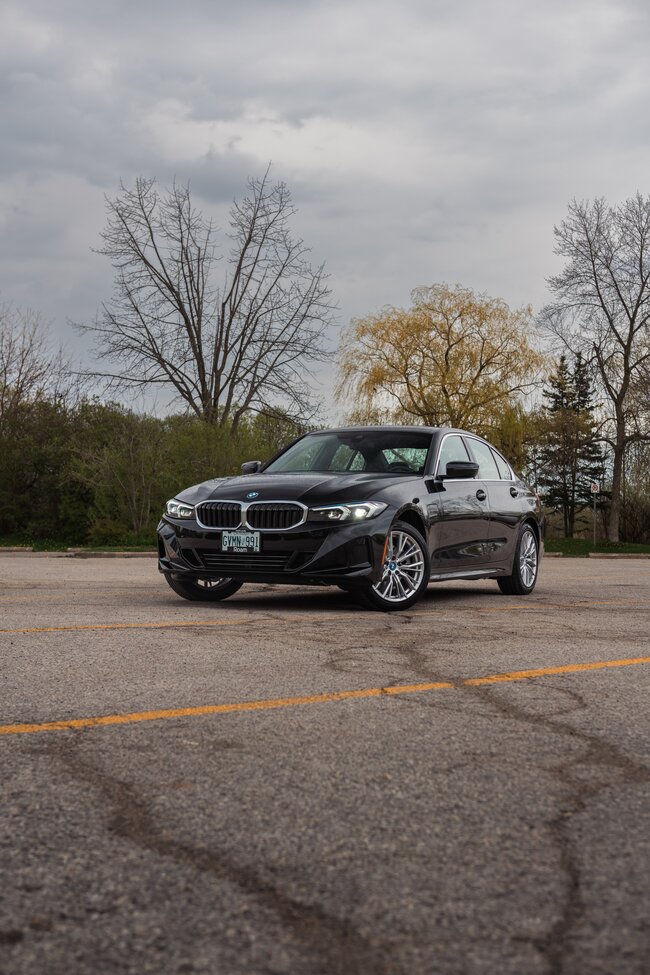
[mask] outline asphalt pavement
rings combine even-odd
[[[648,975],[650,965],[650,560],[546,559],[537,590],[529,597],[503,597],[494,582],[438,584],[411,611],[388,615],[364,611],[340,590],[247,586],[225,603],[185,603],[167,587],[151,559],[87,559],[0,555],[0,968],[2,975],[85,975],[89,973],[359,975],[537,975]]]

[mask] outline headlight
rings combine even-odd
[[[375,517],[387,508],[387,504],[382,502],[368,501],[369,502],[343,504],[322,506],[309,509],[308,520],[312,521],[329,522],[360,521]]]
[[[172,517],[182,519],[192,518],[194,515],[194,506],[185,503],[176,499],[172,499],[167,502],[166,507],[166,513]]]

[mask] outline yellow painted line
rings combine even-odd
[[[311,695],[201,706],[137,712],[36,723],[21,723],[0,725],[0,735],[24,734],[48,731],[57,731],[129,724],[174,718],[273,710],[299,706],[427,692],[527,680],[548,676],[589,671],[650,663],[650,656],[576,664],[572,664],[511,672],[461,680],[457,682],[443,681],[339,691]]]
[[[0,633],[8,634],[62,632],[68,631],[150,629],[158,629],[188,627],[234,626],[252,622],[264,622],[250,618],[236,620],[183,621],[136,623],[70,625],[47,627],[39,627],[8,629],[0,629]]]
[[[648,604],[631,600],[617,599],[613,600],[583,601],[572,603],[558,603],[540,602],[523,604],[519,603],[506,606],[490,607],[469,607],[461,611],[467,612],[471,610],[480,613],[499,613],[510,612],[515,610],[524,612],[543,611],[547,609],[578,609],[599,606],[618,606],[626,608],[642,608]],[[458,608],[454,607],[453,612],[457,612]]]
[[[551,667],[505,673],[476,678],[467,679],[461,682],[466,686],[478,686],[492,684],[513,682],[520,680],[533,679],[541,677],[598,670],[609,668],[624,667],[650,663],[650,656],[583,663],[584,664],[570,664]]]
[[[304,696],[222,704],[139,712],[30,724],[0,725],[0,734],[17,734],[125,724],[173,718],[267,710],[322,703],[330,703],[344,700],[377,697],[387,694],[394,694],[402,692],[400,687],[392,688],[372,688],[334,692]],[[404,693],[417,689],[453,688],[454,684],[446,682],[438,682],[430,685],[414,685],[405,688]]]
[[[475,607],[480,611],[500,611],[513,609],[576,608],[599,605],[624,605],[637,602],[634,600],[617,598],[609,600],[582,600],[564,603],[556,602],[535,601],[534,603],[528,602],[520,602],[498,607]]]
[[[243,619],[192,620],[147,622],[141,623],[73,624],[59,626],[0,628],[0,634],[23,634],[64,632],[154,629],[169,629],[191,627],[239,626],[248,623],[258,624],[297,621],[315,621],[315,615],[286,614],[279,621],[277,615],[270,617],[248,616]],[[520,603],[494,607],[469,606],[465,607],[454,606],[452,611],[449,607],[442,606],[431,611],[416,611],[416,618],[428,616],[438,616],[450,611],[454,613],[497,613],[510,612],[514,610],[537,611],[553,608],[563,609],[602,605],[619,605],[631,608],[644,606],[647,604],[629,600],[615,600],[584,601],[569,603]],[[327,613],[325,617],[328,623],[335,620],[351,621],[352,612],[341,614]],[[280,602],[274,612],[279,612],[283,609]],[[371,612],[366,612],[364,616],[369,616]]]
[[[70,590],[62,588],[48,587],[45,589],[33,589],[28,594],[0,596],[0,604],[19,602],[63,601],[69,604],[71,597]],[[160,593],[154,586],[136,586],[119,589],[93,588],[86,586],[84,592],[84,599],[99,599],[110,600],[113,595],[125,592],[130,593],[136,592],[143,593]],[[16,588],[16,593],[24,593],[24,588]]]
[[[316,615],[294,615],[290,614],[278,619],[277,615],[271,616],[250,615],[239,619],[197,620],[167,621],[136,623],[90,624],[71,624],[59,626],[8,628],[0,628],[0,634],[24,634],[62,632],[126,630],[149,629],[168,629],[194,627],[238,626],[248,623],[258,625],[266,623],[271,624],[281,623],[283,625],[290,621],[317,621]],[[345,620],[349,622],[351,618],[351,612],[339,615],[327,614],[326,619],[328,623],[333,620]],[[370,610],[366,615],[372,615]]]

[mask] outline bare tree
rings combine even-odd
[[[10,305],[0,305],[0,433],[11,421],[24,403],[35,401],[45,396],[55,399],[66,394],[69,390],[70,371],[61,351],[53,351],[46,328],[38,314],[32,311],[22,311]]]
[[[146,387],[154,384],[169,388],[197,416],[235,429],[245,411],[263,412],[281,406],[302,417],[311,410],[309,366],[328,357],[322,337],[332,315],[331,295],[323,267],[312,268],[303,240],[292,238],[288,224],[295,211],[286,185],[269,183],[268,171],[262,179],[248,179],[248,195],[230,209],[229,249],[222,284],[214,283],[220,257],[213,223],[192,205],[189,187],[176,185],[159,195],[154,180],[139,178],[132,189],[122,186],[120,194],[107,202],[109,216],[100,253],[109,258],[116,272],[113,299],[105,304],[97,321],[84,329],[96,333],[100,357],[116,362],[115,372],[99,373],[119,387]]]
[[[570,203],[567,218],[554,228],[556,243],[555,252],[566,259],[565,269],[548,280],[555,300],[543,309],[540,318],[542,324],[562,345],[591,363],[609,405],[610,433],[604,437],[613,450],[612,498],[608,530],[609,541],[619,541],[622,480],[625,450],[632,443],[650,440],[647,413],[639,408],[639,390],[650,363],[650,198],[637,195],[616,206],[609,206],[604,199]]]

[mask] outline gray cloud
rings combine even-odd
[[[25,1],[4,3],[0,17],[0,298],[40,309],[61,337],[70,337],[68,320],[87,320],[111,288],[110,268],[92,252],[104,221],[104,196],[140,174],[191,182],[197,201],[223,222],[229,201],[273,159],[273,173],[289,183],[299,210],[295,226],[330,270],[343,322],[387,303],[404,304],[414,286],[439,280],[457,281],[502,296],[513,305],[544,302],[546,276],[554,270],[552,230],[572,196],[621,198],[648,187],[649,83],[645,67],[650,29],[647,5],[639,0],[551,0],[535,5],[509,0],[449,2],[366,0],[328,3],[268,0],[235,4],[202,0],[146,4]]]

